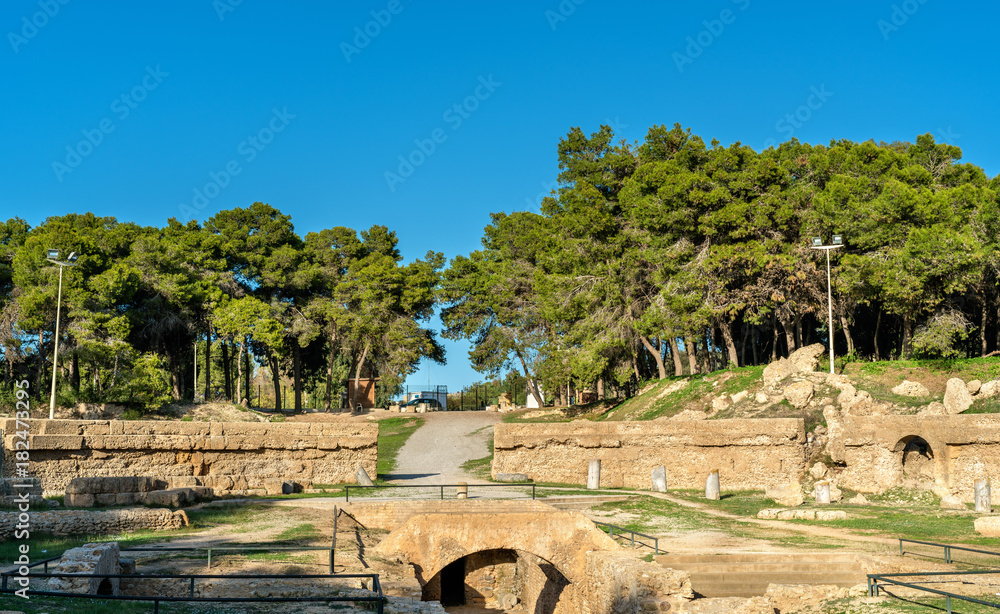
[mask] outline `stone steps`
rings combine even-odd
[[[593,496],[578,496],[550,497],[539,500],[556,508],[562,510],[584,510],[598,504],[610,502],[620,502],[630,499],[629,495],[597,495]]]
[[[819,553],[802,553],[798,554],[686,555],[664,555],[655,557],[655,561],[665,567],[687,571],[691,574],[692,590],[705,597],[749,597],[765,594],[768,584],[793,584],[851,586],[866,582],[866,576],[859,562],[852,555]]]

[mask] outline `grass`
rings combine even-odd
[[[461,465],[462,470],[472,475],[477,478],[487,480],[491,480],[491,473],[492,463],[494,456],[494,440],[491,434],[487,441],[489,453],[487,456],[477,459],[472,459],[465,462]]]
[[[968,512],[946,510],[939,507],[940,499],[928,491],[911,491],[898,488],[879,495],[866,495],[871,505],[857,506],[844,503],[820,506],[809,502],[794,509],[844,510],[848,515],[848,519],[831,521],[787,520],[781,522],[842,528],[859,535],[872,535],[890,538],[902,538],[958,544],[995,545],[997,540],[980,536],[973,528],[974,516]],[[719,501],[705,500],[700,491],[688,490],[674,493],[678,496],[745,518],[754,518],[761,509],[782,507],[759,491],[741,491],[726,493]],[[850,491],[844,491],[844,501],[851,495]]]
[[[319,530],[311,523],[305,523],[287,529],[274,537],[272,541],[277,542],[292,542],[309,541],[318,539],[322,536]]]
[[[425,422],[423,417],[394,417],[379,421],[379,432],[377,445],[378,449],[378,455],[377,472],[380,477],[393,472],[396,467],[396,457],[408,438]]]

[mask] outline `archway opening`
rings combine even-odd
[[[114,593],[113,587],[110,578],[104,578],[100,583],[97,589],[97,595],[113,595]]]
[[[440,601],[443,606],[466,605],[466,587],[465,583],[466,567],[466,557],[462,557],[446,566],[440,573]]]
[[[533,614],[548,614],[574,612],[573,596],[566,591],[571,583],[556,566],[547,560],[525,551],[508,549],[492,549],[469,554],[447,565],[424,585],[421,598],[426,601],[440,601],[445,607],[462,606],[474,609],[468,611],[523,611]]]
[[[900,461],[902,466],[902,475],[904,483],[923,482],[933,481],[934,475],[934,453],[929,443],[923,438],[919,436],[910,436],[902,439],[896,445],[896,451],[901,453]]]

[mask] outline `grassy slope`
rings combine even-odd
[[[710,411],[713,398],[746,390],[749,394],[747,399],[714,415],[714,419],[747,417],[764,418],[789,417],[804,417],[808,431],[823,421],[820,407],[797,411],[785,401],[762,408],[754,400],[754,394],[762,389],[761,377],[765,366],[760,365],[713,372],[709,374],[669,378],[648,383],[642,393],[607,409],[599,404],[575,407],[570,411],[556,412],[536,417],[537,410],[525,410],[506,414],[504,422],[565,422],[573,419],[606,420],[650,420],[673,416],[685,410]],[[890,402],[900,407],[901,413],[914,413],[932,401],[942,401],[948,378],[957,377],[966,381],[1000,379],[1000,361],[992,357],[956,360],[897,361],[838,363],[841,372],[857,383],[859,388],[870,392],[875,399]],[[890,389],[906,379],[923,383],[931,393],[929,397],[915,398],[893,394]],[[977,400],[966,413],[1000,413],[1000,398]],[[827,398],[831,403],[839,392],[835,389],[821,385],[816,392],[817,401]],[[680,386],[670,394],[662,394],[670,386]],[[819,370],[823,372],[825,365],[821,362]]]
[[[424,417],[396,417],[379,420],[378,451],[378,457],[377,472],[379,476],[391,473],[396,468],[396,456],[406,441],[424,422]]]

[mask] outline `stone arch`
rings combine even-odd
[[[424,586],[450,563],[476,553],[497,550],[518,551],[536,559],[555,577],[555,572],[566,579],[567,589],[563,597],[567,603],[574,600],[574,586],[584,586],[587,575],[587,553],[595,551],[615,551],[621,548],[580,512],[559,511],[547,505],[534,502],[505,503],[509,513],[493,502],[470,502],[463,513],[426,513],[412,516],[383,540],[376,548],[376,552],[387,558],[395,558],[410,564],[419,583]]]
[[[465,554],[446,564],[422,586],[422,601],[439,601],[444,605],[472,605],[507,610],[519,605],[533,614],[537,612],[554,612],[571,583],[556,565],[533,553],[510,549],[491,549]],[[460,580],[455,575],[460,574]]]
[[[897,454],[899,459],[902,481],[915,480],[922,481],[933,480],[935,475],[935,453],[930,443],[923,437],[919,435],[907,435],[899,439],[893,448],[893,452]]]

